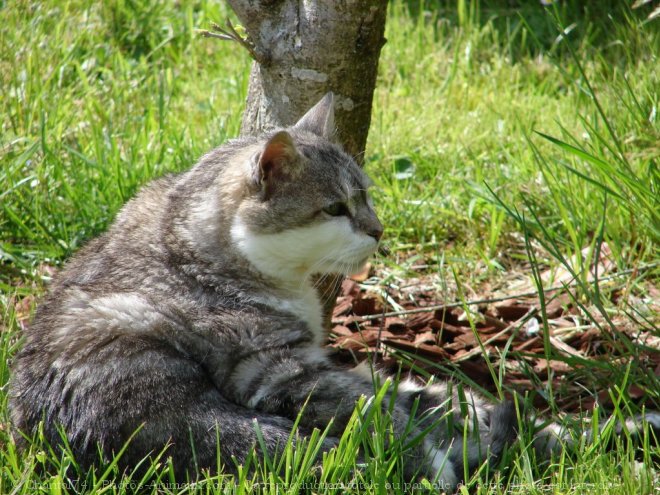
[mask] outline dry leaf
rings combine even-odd
[[[352,336],[354,332],[349,329],[348,327],[341,325],[335,325],[332,329],[332,333],[338,336]]]
[[[419,344],[426,343],[437,344],[438,335],[430,331],[417,334],[414,340],[414,344]]]

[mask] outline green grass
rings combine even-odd
[[[536,2],[521,2],[521,9],[503,8],[500,1],[454,1],[391,3],[365,165],[376,181],[375,202],[384,224],[391,255],[377,263],[406,277],[411,259],[433,263],[447,285],[477,287],[489,280],[493,284],[512,270],[536,273],[549,265],[565,264],[581,284],[578,301],[600,326],[610,329],[614,314],[657,332],[657,315],[641,315],[622,301],[618,306],[585,279],[588,263],[569,261],[584,248],[608,243],[619,271],[657,263],[660,237],[659,172],[660,20],[646,21],[649,8],[632,11],[622,2],[599,3],[600,10],[591,11],[576,1],[563,1],[546,11]],[[0,493],[66,493],[59,482],[76,467],[73,459],[49,452],[39,440],[29,452],[18,452],[7,431],[6,385],[9,375],[8,363],[19,345],[20,328],[49,277],[49,271],[109,225],[120,206],[152,177],[190,167],[203,152],[238,134],[250,63],[246,54],[235,46],[195,37],[195,31],[229,14],[220,2],[50,1],[0,1],[0,417]],[[268,483],[261,491],[274,492],[276,485],[296,494],[295,483],[327,483],[314,489],[318,493],[335,493],[332,483],[354,483],[370,493],[391,493],[406,483],[397,464],[401,446],[383,446],[382,436],[357,426],[348,430],[340,449],[325,456],[323,473],[311,470],[304,449],[287,449],[280,470],[266,464],[239,477],[242,489],[210,477],[184,493],[239,493],[255,483]],[[560,459],[547,469],[536,466],[524,443],[509,454],[503,475],[482,473],[473,480],[474,493],[547,493],[535,481],[553,485],[553,493],[651,493],[651,462],[636,466],[624,435],[621,448],[605,453],[602,444]],[[631,381],[647,391],[648,406],[660,406],[659,378],[633,359],[628,367],[608,363],[610,383],[616,414],[624,416],[637,409],[623,386]],[[620,281],[638,299],[650,298],[659,273],[657,266]],[[89,479],[86,492],[129,493],[132,485],[108,486],[102,470]],[[378,459],[357,467],[355,448],[382,453]],[[387,418],[371,418],[376,431],[386,431]],[[623,341],[624,352],[635,357],[639,344]],[[168,482],[166,462],[154,469]]]

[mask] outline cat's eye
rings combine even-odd
[[[348,215],[349,211],[346,204],[342,202],[335,202],[324,208],[323,207],[323,211],[327,214],[331,216],[339,216]]]

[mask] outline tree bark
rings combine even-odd
[[[370,123],[373,93],[375,88],[379,55],[385,41],[384,34],[387,0],[227,0],[246,31],[252,54],[255,59],[250,76],[247,101],[241,128],[241,134],[257,134],[276,128],[293,124],[329,90],[335,93],[335,119],[338,141],[361,165]],[[342,278],[338,276],[318,288],[324,302],[325,320],[328,327]]]
[[[227,0],[237,15],[262,62],[254,62],[250,76],[247,103],[242,123],[242,134],[254,134],[294,123],[330,89],[335,93],[335,115],[339,141],[348,153],[360,158],[364,151],[370,122],[373,92],[375,87],[380,50],[385,42],[384,32],[387,0]]]

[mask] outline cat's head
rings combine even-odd
[[[234,216],[231,228],[231,239],[240,252],[260,271],[270,276],[296,281],[314,274],[333,273],[351,274],[359,271],[377,248],[383,229],[374,211],[368,193],[371,181],[355,161],[333,142],[334,127],[333,96],[330,92],[290,128],[267,135],[244,165],[244,191]]]

